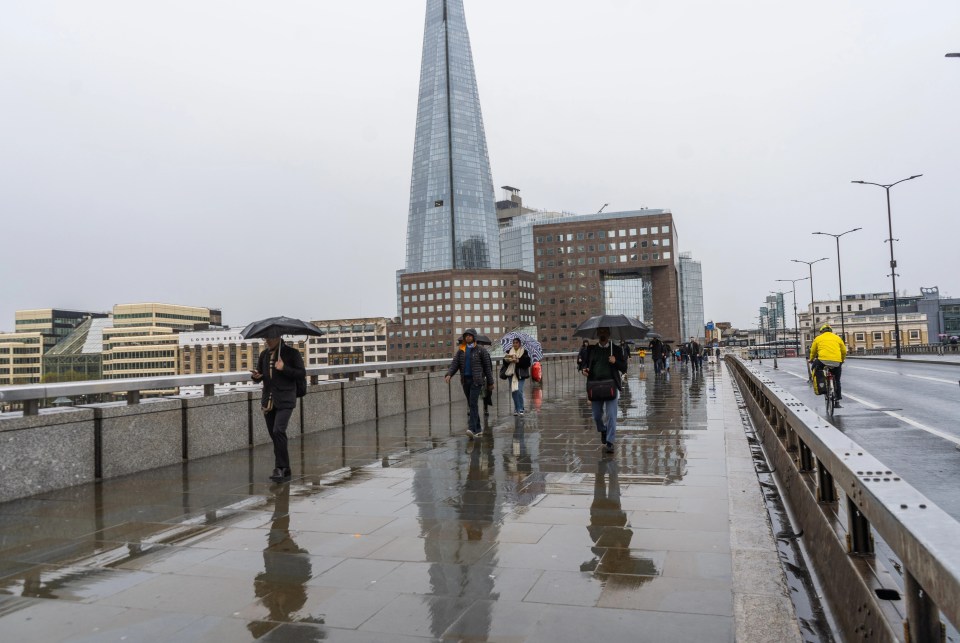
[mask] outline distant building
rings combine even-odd
[[[140,303],[136,304],[118,304],[113,307],[113,326],[103,329],[103,378],[108,379],[120,379],[174,375],[180,372],[179,358],[180,352],[179,333],[186,331],[208,330],[212,319],[220,320],[220,311],[202,307],[156,303]]]
[[[807,347],[825,323],[830,325],[836,334],[841,335],[845,329],[845,340],[850,350],[868,350],[876,348],[891,348],[896,346],[896,338],[893,309],[893,292],[846,294],[842,300],[816,300],[805,311],[798,313],[799,326],[802,340]],[[897,317],[900,328],[900,346],[925,344],[936,340],[930,336],[930,324],[937,321],[928,319],[928,312],[920,312],[919,303],[922,296],[898,295]],[[841,321],[841,308],[844,316]]]
[[[702,269],[700,261],[693,260],[691,252],[680,252],[678,265],[680,289],[681,330],[680,335],[681,341],[687,341],[689,337],[705,337],[704,330],[705,326],[702,278]]]
[[[0,385],[17,385],[36,384],[41,382],[44,339],[43,332],[28,332],[0,333]]]
[[[108,313],[49,308],[39,309],[19,310],[15,312],[15,332],[19,333],[28,332],[40,332],[43,336],[43,347],[44,353],[48,351],[87,319],[94,318],[106,318]]]
[[[99,317],[86,320],[45,354],[43,360],[43,382],[60,382],[102,379],[103,330],[113,324],[109,317]]]
[[[178,334],[179,370],[180,374],[206,374],[255,370],[263,340],[255,339],[245,340],[237,330],[219,329],[215,330],[182,332]]]
[[[417,274],[403,274],[400,279],[402,320],[387,324],[389,361],[444,358],[452,355],[455,342],[465,329],[472,328],[494,340],[515,327],[533,324],[536,316],[535,301],[536,293],[535,278],[532,273],[518,270],[491,270],[457,271],[444,270]]]
[[[316,320],[311,322],[326,333],[322,337],[307,337],[305,363],[309,366],[356,364],[388,361],[387,325],[399,320],[383,317],[358,318],[329,320]]]

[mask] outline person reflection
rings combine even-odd
[[[594,487],[594,498],[590,508],[590,525],[586,528],[593,543],[591,550],[595,556],[590,560],[581,564],[580,569],[605,577],[611,574],[634,575],[645,577],[656,575],[657,571],[652,559],[633,556],[629,547],[634,533],[629,527],[626,513],[622,510],[617,462],[611,458],[605,458],[598,461]],[[639,583],[649,579],[640,578]]]
[[[308,552],[297,545],[290,532],[289,494],[290,484],[280,484],[270,487],[275,492],[272,524],[267,536],[267,546],[263,551],[264,571],[257,574],[254,580],[254,590],[262,605],[267,608],[268,615],[265,619],[251,622],[247,626],[254,639],[261,637],[282,623],[294,621],[301,622],[323,623],[322,619],[302,617],[297,614],[304,606],[307,596],[305,582],[311,578],[312,569]],[[323,631],[318,629],[315,637],[300,640],[320,640],[324,638]]]

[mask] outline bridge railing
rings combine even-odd
[[[934,343],[932,344],[923,344],[913,345],[901,344],[901,354],[960,355],[960,344],[940,343]],[[852,351],[853,355],[896,355],[896,346],[891,347],[877,347],[869,349],[856,349]]]
[[[940,612],[955,627],[960,625],[960,524],[863,448],[743,360],[730,356],[727,360],[736,376],[767,456],[780,481],[796,520],[795,531],[800,533],[824,585],[824,589],[846,640],[904,640],[937,643],[943,639]],[[901,561],[905,595],[903,599],[891,574],[875,558],[873,531],[877,533]]]
[[[18,402],[22,404],[24,415],[36,415],[43,401],[70,397],[118,394],[125,396],[128,404],[138,404],[144,392],[175,390],[184,387],[203,387],[204,396],[215,395],[216,386],[251,382],[249,370],[208,374],[94,380],[77,382],[22,385],[0,387],[0,404]],[[306,368],[308,380],[311,384],[317,384],[321,378],[354,380],[359,376],[372,373],[385,377],[392,373],[411,373],[421,371],[434,371],[449,365],[449,359],[389,362],[373,362],[357,364]]]

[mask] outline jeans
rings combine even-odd
[[[275,458],[275,467],[284,471],[290,469],[290,464],[288,451],[287,428],[290,418],[294,409],[275,409],[265,414],[265,419],[267,426],[268,432],[273,442]]]
[[[479,414],[478,403],[483,393],[483,388],[482,381],[478,384],[474,383],[472,378],[463,378],[462,383],[464,394],[468,401],[469,413],[469,429],[476,434],[482,431]]]
[[[514,407],[515,411],[520,412],[524,411],[524,379],[517,379],[518,387],[516,391],[511,391],[511,395],[514,403]],[[510,381],[509,379],[512,389],[513,375]]]
[[[606,401],[592,401],[592,414],[598,431],[602,432],[606,432],[605,442],[613,444],[615,440],[617,419],[619,392],[614,399]],[[602,419],[606,413],[606,424]]]

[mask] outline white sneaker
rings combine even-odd
[[[466,431],[467,436],[472,440],[476,437],[476,435],[472,430],[468,429]]]

